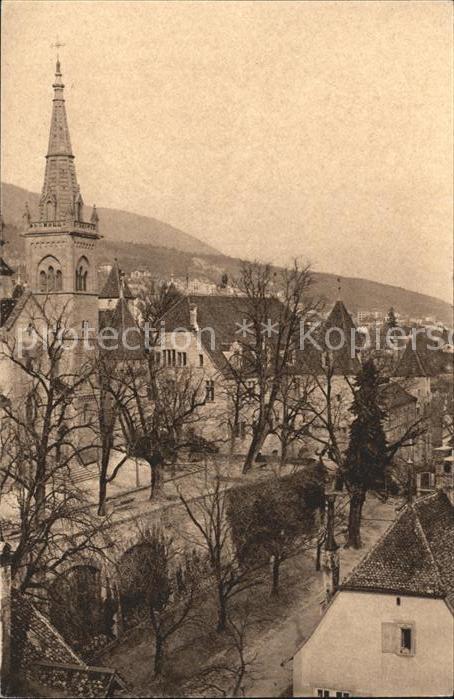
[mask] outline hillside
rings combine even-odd
[[[110,263],[115,257],[119,259],[122,267],[127,273],[137,269],[148,269],[159,278],[168,278],[173,274],[178,278],[190,277],[219,283],[223,271],[234,277],[240,272],[241,260],[210,251],[209,247],[194,238],[179,231],[183,237],[169,235],[162,241],[165,231],[177,231],[170,226],[157,220],[108,209],[100,209],[101,231],[105,236],[99,248],[99,264]],[[356,314],[358,310],[387,311],[391,305],[404,316],[419,317],[434,316],[449,326],[453,326],[453,311],[449,304],[439,299],[393,286],[358,278],[341,277],[342,298],[352,314]],[[5,237],[9,242],[5,252],[12,265],[23,262],[24,256],[23,240],[19,233],[24,200],[22,196],[25,191],[7,184],[3,189],[3,216],[5,223]],[[337,298],[337,275],[314,272],[313,294],[324,298],[329,306]],[[138,219],[143,230],[158,231],[155,238],[150,232],[150,242],[146,244],[135,242],[126,222],[130,220],[135,227]],[[29,194],[30,207],[34,206],[39,195]],[[194,241],[192,248],[189,241]]]
[[[170,225],[156,219],[116,209],[98,208],[98,211],[104,234],[112,241],[127,240],[134,243],[140,243],[148,245],[170,247],[178,250],[200,254],[215,254],[219,252],[214,248],[192,236]],[[27,201],[33,218],[37,217],[39,198],[39,194],[31,192],[11,184],[1,183],[2,214],[5,222],[20,228],[22,223],[22,215]],[[85,207],[85,217],[87,221],[90,214],[90,209]]]

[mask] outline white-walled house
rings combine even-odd
[[[315,630],[296,653],[293,660],[293,696],[349,697],[394,696],[451,696],[454,689],[454,509],[447,495],[441,490],[405,507],[381,539],[344,581]]]

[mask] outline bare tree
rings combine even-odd
[[[99,523],[87,507],[86,498],[72,478],[72,469],[85,461],[94,448],[89,436],[93,418],[87,409],[86,392],[87,382],[92,370],[91,361],[80,351],[66,352],[67,342],[73,342],[73,335],[67,321],[66,307],[58,312],[46,298],[41,305],[36,304],[36,316],[29,319],[27,347],[23,348],[15,337],[5,337],[1,347],[1,358],[14,377],[15,396],[4,396],[0,408],[2,430],[1,445],[1,493],[3,501],[9,503],[9,514],[3,522],[18,538],[12,558],[12,574],[19,582],[21,591],[41,596],[53,575],[57,575],[63,564],[83,551],[103,551],[104,545]]]
[[[141,603],[141,611],[146,617],[146,622],[153,631],[155,643],[154,663],[153,667],[155,676],[161,675],[165,658],[166,646],[170,638],[193,619],[193,606],[194,594],[200,581],[200,572],[194,568],[192,560],[177,550],[172,539],[159,528],[144,530],[137,544],[124,555],[118,565],[119,576],[124,606],[131,598],[134,604]]]
[[[199,409],[206,404],[201,378],[195,378],[189,368],[171,369],[157,365],[152,354],[144,355],[142,360],[124,360],[104,366],[101,385],[102,389],[102,422],[99,426],[100,442],[106,446],[101,471],[100,504],[105,501],[107,484],[114,480],[122,467],[130,457],[146,460],[151,469],[150,499],[157,493],[162,491],[162,467],[166,458],[174,464],[180,451],[201,442],[196,433],[198,424],[205,419]],[[108,475],[108,454],[114,448],[124,454]],[[114,421],[118,426],[115,443],[112,443],[111,426]]]
[[[243,468],[244,473],[250,470],[266,438],[273,428],[273,413],[283,380],[296,360],[299,340],[300,325],[309,311],[314,309],[314,304],[307,294],[311,281],[309,267],[300,268],[296,262],[293,267],[280,273],[274,272],[271,266],[257,263],[245,263],[237,281],[238,305],[243,313],[243,332],[238,336],[240,362],[237,355],[229,364],[229,375],[235,396],[247,394],[249,398],[248,408],[251,437],[250,444]],[[239,391],[240,386],[244,394]]]
[[[184,691],[191,695],[229,697],[244,697],[244,683],[246,676],[251,677],[251,672],[257,657],[256,653],[248,649],[248,635],[255,622],[251,613],[249,605],[246,605],[239,619],[235,621],[229,614],[226,623],[227,646],[222,652],[222,659],[218,657],[210,664],[197,672],[185,685]]]
[[[181,292],[171,283],[162,283],[158,285],[152,280],[142,283],[138,296],[137,302],[140,318],[140,322],[143,327],[146,322],[152,328],[156,328],[159,320],[170,308],[182,298]]]
[[[220,479],[217,475],[214,480],[214,486],[211,491],[195,499],[189,500],[179,491],[180,499],[194,527],[196,536],[192,538],[193,543],[201,548],[207,555],[216,592],[218,613],[217,626],[218,631],[225,631],[226,627],[229,604],[233,597],[259,584],[259,581],[252,566],[245,564],[233,542],[231,522],[227,515],[228,503],[228,492],[222,488]],[[190,536],[185,532],[186,537]]]

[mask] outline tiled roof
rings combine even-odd
[[[327,351],[330,356],[334,374],[351,375],[358,373],[360,366],[358,355],[358,347],[361,342],[361,336],[357,331],[356,326],[342,301],[338,300],[333,307],[327,318],[322,324],[311,331],[308,325],[305,331],[305,338],[307,333],[307,340],[305,339],[299,358],[302,372],[325,374],[324,363]]]
[[[10,267],[3,258],[4,257],[0,257],[0,276],[11,276],[15,273],[14,272],[11,267]]]
[[[343,346],[333,351],[333,360],[336,373],[349,374],[353,374],[358,372],[360,365],[357,355],[356,344],[359,339],[356,332],[356,326],[342,301],[338,300],[336,302],[322,327],[322,336],[324,341],[329,338],[333,346],[336,347],[341,337],[340,333],[335,331],[341,331],[342,335],[345,341]]]
[[[417,398],[408,392],[398,383],[394,381],[392,381],[382,386],[379,393],[380,402],[385,410],[389,410],[409,404],[417,402]]]
[[[217,366],[222,370],[227,370],[227,363],[222,351],[228,350],[236,340],[244,345],[246,337],[241,332],[242,324],[251,320],[250,300],[242,296],[213,295],[186,295],[164,314],[165,330],[171,332],[178,328],[190,329],[190,306],[197,306],[197,322],[199,329],[212,328],[214,332],[214,345],[210,346],[211,336],[209,332],[201,333],[201,339],[207,351],[211,353]],[[345,335],[346,345],[334,353],[336,373],[356,373],[360,367],[359,362],[352,350],[351,331],[355,326],[350,315],[342,302],[338,300],[322,327],[322,336],[331,328],[340,328]],[[309,341],[297,353],[297,371],[301,373],[321,369],[321,358],[314,344]],[[269,317],[273,323],[277,321],[282,313],[283,305],[277,298],[271,297],[266,302],[268,306],[262,316]],[[313,339],[321,344],[320,331],[314,331]],[[338,339],[333,332],[333,343],[337,345]]]
[[[12,596],[11,622],[12,630],[12,653],[14,670],[25,678],[39,683],[44,692],[43,696],[47,696],[47,692],[58,689],[63,696],[82,696],[101,697],[112,696],[113,688],[125,690],[125,685],[114,669],[88,665],[71,647],[43,613],[39,611],[27,597],[13,589]]]
[[[16,303],[16,299],[10,298],[6,298],[4,299],[0,299],[0,327],[2,327],[6,322],[8,318],[13,310]]]
[[[120,297],[114,309],[102,310],[99,311],[99,331],[110,328],[116,331],[116,337],[110,339],[108,333],[101,336],[103,347],[107,355],[120,359],[144,359],[144,337],[142,332],[130,311],[126,299]]]
[[[123,297],[127,299],[135,299],[125,279],[122,280],[122,273],[116,260],[110,271],[105,284],[99,296],[102,299],[119,299],[121,295],[121,285],[123,282]]]
[[[19,317],[21,313],[30,298],[34,302],[34,296],[30,290],[26,290],[15,300],[6,316],[1,322],[0,327],[6,330],[10,330],[16,321]]]
[[[415,337],[410,339],[396,368],[394,375],[400,377],[426,377],[453,371],[453,361],[454,357],[452,353],[444,352],[442,348],[436,347],[436,339],[432,340],[424,333],[417,333]]]
[[[439,491],[404,507],[397,518],[373,548],[343,582],[340,589],[347,590],[381,592],[441,598],[445,598],[452,607],[454,603],[454,509],[445,493]]]
[[[197,306],[197,325],[200,330],[211,328],[213,332],[201,332],[201,340],[205,347],[221,370],[227,369],[227,362],[222,352],[229,350],[235,341],[244,343],[245,339],[240,331],[243,321],[248,322],[250,318],[249,301],[246,297],[238,296],[216,295],[189,295],[185,296],[163,315],[162,320],[165,324],[165,332],[171,332],[179,328],[191,329],[190,306]],[[263,316],[277,321],[282,304],[277,298],[271,298],[266,301],[268,307],[264,311]]]

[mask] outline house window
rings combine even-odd
[[[176,350],[172,349],[166,349],[168,350],[164,350],[163,354],[164,364],[167,366],[171,367],[175,367],[176,365]]]
[[[334,697],[341,698],[345,697],[346,698],[350,697],[350,693],[346,691],[341,691],[332,689],[318,688],[316,690],[316,697]]]
[[[387,622],[382,624],[382,653],[393,653],[397,655],[415,655],[415,629],[414,624],[408,623],[401,623]]]
[[[153,356],[154,360],[154,362],[156,365],[160,365],[161,354],[159,351],[155,351]]]
[[[203,354],[199,354],[199,367],[203,367],[204,365],[204,358]]]
[[[409,655],[413,655],[413,634],[411,626],[400,626],[400,646],[399,650],[400,654]]]
[[[177,366],[181,367],[187,365],[187,356],[186,352],[178,352],[177,355]]]
[[[210,402],[214,401],[214,381],[212,380],[207,380],[205,383],[205,387],[206,393],[205,398],[206,402]]]

